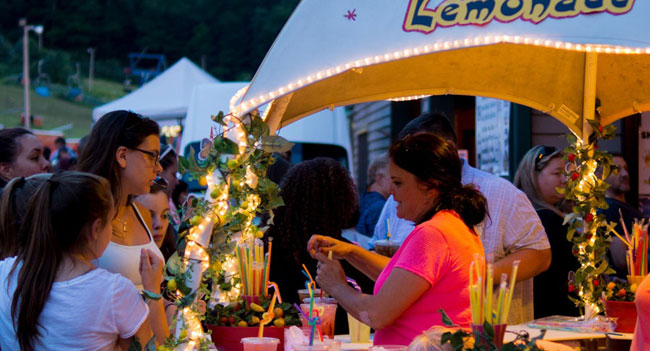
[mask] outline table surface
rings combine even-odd
[[[619,339],[627,339],[631,340],[634,334],[624,333],[589,333],[568,331],[547,329],[544,340],[553,341],[583,340],[586,339],[598,339],[605,338],[608,336]],[[528,332],[531,338],[538,336],[541,332],[541,329],[529,327],[523,324],[521,325],[508,326],[506,331],[513,332],[519,332],[524,331]],[[506,342],[514,340],[516,336],[515,334],[506,332],[504,340]]]

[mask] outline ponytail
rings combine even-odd
[[[17,279],[17,284],[12,301],[11,314],[15,324],[17,338],[22,351],[30,351],[35,349],[35,340],[40,334],[38,328],[38,320],[47,300],[61,263],[65,256],[83,252],[89,245],[88,229],[91,222],[99,218],[108,223],[107,215],[112,204],[109,185],[105,179],[90,174],[78,172],[64,172],[55,175],[41,184],[29,202],[25,217],[31,219],[24,223],[20,231],[24,242],[24,247],[19,253],[10,275],[10,278],[22,262]]]
[[[470,228],[481,223],[489,215],[488,211],[486,198],[477,190],[473,184],[469,184],[460,187],[455,190],[444,193],[441,193],[441,197],[437,207],[440,210],[453,210],[458,214],[466,225]]]
[[[24,244],[24,239],[20,235],[21,227],[29,201],[37,189],[52,174],[37,174],[27,178],[23,177],[15,178],[9,182],[2,193],[0,200],[0,260],[10,257],[16,256]]]
[[[18,225],[17,222],[17,213],[13,199],[16,188],[20,188],[24,185],[25,179],[23,176],[10,181],[5,188],[0,199],[0,260],[10,257],[12,257],[16,254]]]

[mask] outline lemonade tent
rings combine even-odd
[[[498,0],[411,0],[405,1],[383,0],[302,0],[269,51],[246,93],[239,96],[235,112],[241,114],[273,101],[268,117],[270,126],[293,121],[324,108],[385,99],[409,99],[430,95],[453,94],[492,97],[529,106],[552,115],[578,134],[582,132],[585,118],[593,118],[596,105],[600,108],[603,125],[650,108],[650,23],[647,19],[650,2],[629,0],[575,1],[537,0],[516,1]]]

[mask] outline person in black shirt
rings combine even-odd
[[[536,319],[552,315],[579,316],[579,309],[568,299],[568,272],[577,270],[579,266],[577,259],[572,254],[573,244],[566,239],[568,227],[563,224],[565,213],[561,211],[560,206],[564,197],[557,192],[556,188],[565,187],[567,179],[564,174],[565,164],[561,152],[554,147],[544,146],[535,146],[525,154],[515,174],[514,185],[524,191],[532,203],[544,227],[551,246],[552,261],[549,269],[534,278],[534,315]]]
[[[630,180],[626,162],[622,156],[614,154],[613,161],[619,172],[610,174],[606,181],[610,186],[606,191],[606,201],[609,206],[607,210],[603,211],[607,221],[616,223],[615,229],[618,234],[624,236],[624,231],[620,219],[622,215],[627,231],[630,232],[635,219],[639,219],[644,217],[642,213],[636,208],[625,202],[625,195],[630,189]],[[612,268],[614,268],[618,277],[625,278],[628,272],[626,260],[626,254],[627,248],[623,242],[614,235],[610,247],[610,251],[608,255]]]

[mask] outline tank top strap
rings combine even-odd
[[[134,203],[131,203],[131,205],[139,221],[142,225],[147,233],[150,239],[150,242],[153,242],[153,237],[151,232],[149,228],[146,224],[139,211],[137,207]]]

